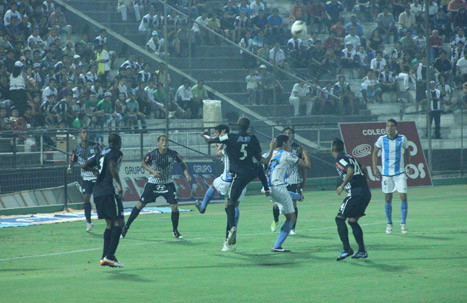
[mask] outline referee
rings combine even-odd
[[[151,173],[140,199],[137,204],[133,209],[122,232],[122,238],[124,238],[132,223],[147,203],[155,202],[158,196],[163,196],[170,205],[172,211],[171,216],[174,238],[180,238],[184,237],[178,232],[179,214],[178,203],[176,189],[175,185],[172,180],[173,163],[178,162],[182,168],[189,184],[191,181],[191,177],[189,174],[187,166],[179,154],[175,151],[168,148],[168,139],[166,135],[160,135],[157,139],[158,147],[146,155],[142,163],[144,169]]]

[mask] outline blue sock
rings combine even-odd
[[[406,224],[406,220],[408,211],[408,202],[406,201],[401,201],[401,224]]]
[[[276,241],[274,245],[274,248],[278,248],[281,247],[281,246],[286,239],[289,233],[293,226],[293,223],[289,221],[285,221],[281,228],[281,230]]]
[[[289,191],[290,192],[288,192],[290,196],[292,199],[293,200],[298,200],[296,201],[300,200],[301,196],[299,193],[297,193]]]
[[[214,196],[215,195],[215,191],[214,188],[210,187],[209,187],[205,194],[203,201],[201,205],[202,210],[203,209],[206,209],[207,206]]]
[[[389,224],[393,224],[392,219],[392,203],[389,203],[385,202],[385,211],[387,219],[387,223]]]
[[[238,222],[239,220],[240,214],[238,206],[236,206],[235,209],[235,224],[236,228],[238,226]]]

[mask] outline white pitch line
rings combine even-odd
[[[99,250],[103,250],[100,246],[99,248],[92,248],[53,253],[36,255],[7,258],[0,259],[0,262],[19,260],[25,259],[45,257],[50,257],[63,255],[77,253],[87,252]],[[121,247],[127,247],[157,244],[161,244],[171,242],[177,242],[181,240],[171,240],[169,241],[160,241],[144,242],[129,244],[124,244],[118,246]],[[264,235],[271,235],[271,232],[267,232],[263,233],[259,233],[243,234],[239,235],[239,238],[246,237],[254,237]],[[314,231],[334,229],[337,227],[333,226],[331,227],[316,228],[304,229],[300,230],[307,231]],[[208,239],[220,238],[220,236],[214,237],[208,237],[204,236],[202,237],[188,238],[188,240],[193,241]],[[386,222],[373,222],[375,223],[359,224],[362,226],[367,226],[374,225],[383,224]]]

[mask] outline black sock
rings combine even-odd
[[[228,223],[228,219],[227,221],[226,228],[226,239],[228,236],[228,234],[230,230],[230,227]],[[227,215],[228,213],[227,208],[225,208],[225,211]]]
[[[366,251],[365,250],[364,242],[363,237],[363,232],[360,225],[359,226],[358,222],[350,222],[349,220],[349,225],[351,226],[355,239],[359,247],[359,251],[362,252]]]
[[[179,219],[179,211],[173,212],[175,211],[172,211],[171,216],[172,223],[173,227],[173,231],[177,231],[178,227]]]
[[[115,253],[117,249],[119,242],[120,236],[122,231],[122,227],[120,226],[114,226],[111,231],[110,240],[110,242],[106,253],[106,257],[110,259],[116,258],[115,257]]]
[[[344,219],[337,217],[336,217],[335,221],[336,221],[338,233],[341,240],[343,244],[343,249],[347,251],[350,250],[350,246],[348,236],[348,229]]]
[[[104,242],[102,258],[104,258],[108,249],[111,237],[111,229],[105,229],[103,237],[104,238]]]
[[[86,221],[89,223],[91,223],[91,203],[89,202],[84,202],[84,210]]]
[[[128,219],[126,225],[128,229],[132,223],[136,218],[139,214],[141,210],[139,209],[135,206],[132,210],[132,211]]]
[[[298,217],[298,208],[296,207],[294,208],[296,217],[296,221],[295,221],[292,229],[295,230],[296,224]]]
[[[229,227],[234,227],[235,225],[235,205],[231,204],[227,206],[226,210],[227,214],[227,218]]]
[[[273,207],[273,213],[274,221],[277,223],[279,221],[279,217],[280,213],[279,207]]]

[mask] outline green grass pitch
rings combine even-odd
[[[119,269],[99,266],[102,246],[103,221],[96,221],[93,232],[86,234],[84,222],[80,222],[0,229],[0,302],[212,302],[467,302],[467,263],[466,184],[428,188],[409,188],[408,234],[402,235],[399,228],[400,208],[399,198],[395,197],[393,209],[394,233],[386,236],[383,196],[380,190],[373,190],[373,198],[361,222],[369,255],[367,260],[347,259],[336,263],[336,258],[341,248],[334,219],[343,197],[333,192],[306,192],[305,202],[299,203],[299,216],[296,235],[288,238],[283,246],[294,251],[289,254],[276,254],[269,252],[278,234],[270,231],[272,219],[271,202],[264,196],[249,196],[240,205],[241,212],[236,252],[221,253],[226,218],[222,204],[212,204],[203,216],[192,206],[184,206],[195,211],[181,214],[179,231],[185,236],[180,240],[172,238],[170,214],[142,215],[135,221],[126,238],[121,241],[116,255],[126,267]],[[349,235],[352,247],[357,248],[349,227]]]

